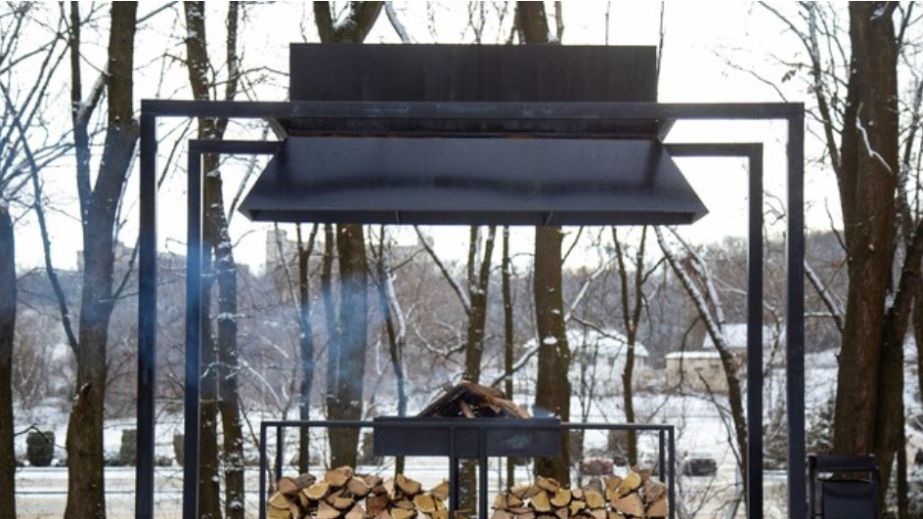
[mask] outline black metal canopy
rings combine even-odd
[[[564,129],[542,120],[470,119],[404,119],[385,114],[377,121],[303,117],[278,119],[276,127],[285,140],[239,208],[250,220],[284,222],[424,224],[587,225],[689,224],[708,212],[659,141],[669,122],[655,119],[587,121]],[[412,45],[329,45],[295,44],[291,53],[291,97],[297,100],[364,104],[395,101],[441,103],[461,102],[581,104],[591,102],[656,101],[656,53],[654,47]]]
[[[690,224],[708,212],[663,147],[657,140],[519,139],[463,138],[291,137],[285,140],[239,208],[251,220],[293,222],[415,224],[591,225]]]

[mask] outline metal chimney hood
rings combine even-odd
[[[689,224],[708,213],[663,146],[659,137],[668,130],[671,121],[586,119],[562,124],[537,118],[488,118],[484,109],[523,102],[540,111],[545,104],[627,101],[656,101],[656,56],[653,47],[405,45],[327,45],[295,44],[291,53],[291,95],[293,100],[352,105],[369,112],[353,119],[312,114],[274,122],[283,139],[280,147],[241,204],[240,211],[254,221],[344,223],[421,224],[596,225]],[[433,108],[433,117],[402,117],[401,106]],[[439,104],[452,103],[455,117],[445,117]]]
[[[588,225],[689,224],[708,212],[660,143],[654,140],[443,138],[325,137],[288,137],[239,207],[251,220],[292,222],[418,224]]]

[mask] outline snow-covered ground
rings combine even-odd
[[[669,395],[653,392],[641,392],[636,395],[636,410],[639,417],[676,426],[676,451],[679,461],[686,452],[704,453],[717,461],[719,468],[716,478],[680,478],[680,490],[684,506],[697,517],[727,517],[727,504],[740,492],[735,457],[730,445],[728,431],[717,411],[715,402],[701,394]],[[63,467],[26,467],[17,470],[17,501],[19,517],[26,519],[62,517],[67,491],[67,469]],[[836,357],[832,351],[806,355],[806,401],[808,418],[827,402],[833,393],[836,380]],[[105,472],[110,519],[132,518],[134,499],[134,467],[108,467]],[[180,518],[182,470],[174,460],[172,466],[158,468],[156,472],[156,517],[167,519]],[[57,457],[63,458],[67,415],[50,405],[18,413],[17,431],[32,425],[56,432]],[[785,517],[786,482],[784,471],[767,471],[765,477],[766,517]],[[182,432],[181,417],[165,414],[159,418],[156,436],[156,455],[173,460],[173,435]],[[407,472],[427,485],[435,484],[447,475],[447,464],[441,459],[417,458],[408,461]],[[620,395],[595,400],[589,407],[587,422],[623,422]],[[104,438],[106,453],[113,457],[118,453],[123,430],[135,428],[134,419],[107,420]],[[908,348],[905,401],[911,414],[921,413],[916,384],[915,351]],[[777,402],[784,397],[784,371],[777,370],[765,389],[764,404],[768,416]],[[258,479],[256,465],[246,471],[247,509],[256,518]],[[586,456],[604,452],[608,440],[604,431],[587,431],[584,447]],[[640,436],[640,452],[651,462],[656,459],[657,439],[653,433]],[[908,452],[911,460],[917,449],[923,448],[923,434],[910,430],[908,441]],[[312,436],[313,452],[324,454],[325,442],[319,432]],[[361,469],[370,472],[390,473],[394,469],[386,458],[385,465]],[[294,458],[295,431],[287,439],[286,461]],[[503,469],[492,461],[490,486],[494,492],[497,486],[496,476]],[[572,406],[572,421],[580,421],[580,399],[575,397]],[[17,437],[17,455],[25,454],[25,434]],[[255,461],[258,451],[252,443],[248,447],[247,457]],[[521,467],[516,476],[526,481],[529,476],[527,468]],[[261,418],[258,413],[248,417],[251,423],[258,424]],[[324,470],[319,466],[311,469],[315,474]],[[738,517],[742,517],[743,506],[738,509]]]

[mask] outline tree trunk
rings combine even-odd
[[[0,202],[0,466],[7,468],[0,472],[0,519],[16,519],[15,496],[15,475],[14,428],[12,382],[12,359],[17,308],[17,279],[15,265],[15,238],[13,224],[8,205],[4,202]]]
[[[513,374],[514,352],[514,331],[512,290],[511,285],[512,271],[509,242],[509,227],[504,225],[502,233],[501,285],[504,323],[504,358],[505,392],[508,399],[514,400]],[[511,457],[506,459],[506,488],[511,488],[515,483],[515,466]]]
[[[338,318],[339,340],[332,342],[328,348],[327,392],[326,401],[329,420],[360,420],[362,413],[365,361],[368,327],[368,299],[367,260],[363,228],[357,224],[337,225],[336,247],[339,260],[340,292],[340,306]],[[359,433],[358,429],[345,429],[329,436],[331,455],[331,466],[337,467],[343,465],[356,466]]]
[[[536,311],[536,322],[540,346],[538,356],[538,374],[535,403],[536,408],[555,414],[566,422],[570,417],[570,387],[568,379],[570,353],[565,330],[561,275],[562,263],[561,249],[562,233],[559,227],[536,227],[535,241],[534,296]],[[543,2],[521,2],[517,3],[517,22],[522,41],[527,44],[547,44],[549,40],[548,24]],[[562,456],[557,459],[536,459],[535,474],[554,478],[565,484],[570,482],[569,434],[565,431],[562,435]]]
[[[212,247],[206,238],[202,248],[202,271],[203,277],[201,314],[205,316],[202,337],[200,365],[199,442],[198,510],[200,519],[218,519],[222,518],[220,499],[219,465],[220,454],[218,446],[217,426],[218,418],[218,393],[217,370],[218,356],[210,316],[213,303],[211,295],[214,282],[214,273]]]
[[[842,148],[842,172],[838,177],[848,258],[849,287],[842,346],[840,352],[834,430],[834,450],[839,453],[865,454],[876,450],[876,412],[880,405],[878,377],[883,345],[886,304],[890,288],[896,223],[895,198],[898,145],[898,120],[895,35],[891,15],[894,7],[875,2],[850,4],[850,36],[852,52]],[[891,459],[881,459],[883,469]]]
[[[214,342],[214,362],[207,362],[203,353],[203,396],[200,442],[205,435],[210,445],[213,437],[217,451],[217,412],[220,412],[223,454],[221,458],[225,481],[225,511],[228,519],[244,519],[244,486],[243,443],[238,386],[239,366],[237,336],[237,274],[222,193],[223,182],[219,169],[219,156],[207,153],[203,158],[204,185],[203,196],[205,210],[204,239],[214,253],[213,280],[217,287],[217,336]],[[206,74],[212,69],[207,46],[204,2],[185,2],[187,66],[194,99],[209,100],[211,81]],[[219,487],[217,481],[218,459],[200,451],[200,487],[209,498],[200,502],[200,514],[221,517],[220,500],[217,495]],[[225,95],[225,100],[234,100],[239,77],[236,51],[238,8],[237,3],[229,3],[226,22],[228,74]],[[222,140],[227,124],[227,119],[200,118],[198,122],[198,139]],[[209,403],[204,388],[214,384],[214,403]],[[214,382],[204,380],[214,376]]]
[[[328,418],[359,420],[362,414],[365,359],[368,328],[367,259],[362,226],[357,224],[343,224],[336,227],[336,246],[339,259],[340,310],[336,326],[338,330],[332,335],[328,353],[327,388],[326,399]],[[362,43],[377,19],[382,7],[382,2],[366,1],[350,3],[344,19],[335,24],[329,2],[315,2],[312,6],[319,35],[322,43]],[[354,467],[357,455],[359,431],[354,429],[345,429],[340,433],[329,436],[332,465],[337,466],[347,464]],[[333,312],[327,306],[328,324]]]
[[[303,242],[300,224],[296,226],[296,233],[298,245],[298,300],[299,322],[299,352],[301,363],[301,382],[299,388],[299,412],[301,420],[306,421],[310,419],[310,403],[315,369],[314,346],[314,333],[310,318],[311,309],[310,304],[309,261],[313,250],[318,227],[316,223],[312,229],[306,247]],[[307,473],[309,462],[309,436],[307,428],[302,428],[299,432],[299,453],[298,464],[300,473]]]
[[[571,353],[568,346],[563,315],[561,243],[562,233],[560,227],[536,227],[534,278],[534,294],[539,345],[535,403],[536,413],[540,410],[558,416],[563,422],[570,419],[570,387],[568,377]],[[561,441],[561,456],[557,458],[536,458],[535,471],[537,475],[555,478],[563,484],[569,484],[570,476],[569,434],[563,433]]]
[[[108,48],[107,86],[108,94],[108,124],[99,171],[92,191],[88,192],[89,183],[88,170],[77,169],[81,197],[84,262],[77,347],[75,353],[77,368],[76,393],[69,422],[66,444],[68,455],[68,497],[64,517],[68,519],[101,519],[106,517],[104,474],[103,428],[107,367],[106,355],[109,323],[113,307],[112,289],[113,253],[116,213],[139,132],[138,124],[133,119],[133,57],[136,11],[135,3],[113,3],[111,10],[111,24]],[[75,84],[79,85],[79,69],[74,74]],[[74,45],[72,52],[80,52]]]
[[[490,271],[496,232],[496,226],[490,226],[484,244],[484,249],[478,265],[477,253],[480,243],[480,227],[471,225],[469,236],[469,250],[467,266],[467,281],[468,299],[465,352],[465,371],[463,377],[471,382],[480,383],[481,363],[483,355]],[[459,505],[460,510],[469,510],[473,512],[477,510],[477,460],[466,458],[463,462],[460,476]]]

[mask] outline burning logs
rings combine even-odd
[[[497,417],[520,418],[530,418],[529,414],[515,403],[508,399],[504,393],[498,389],[464,380],[457,385],[444,388],[441,394],[430,403],[418,416],[423,417],[435,417],[452,418],[456,417],[475,418],[490,418]]]
[[[552,519],[584,518],[592,519],[657,518],[667,517],[666,488],[664,484],[651,478],[648,474],[631,471],[624,478],[612,476],[605,479],[605,490],[590,486],[579,488],[569,488],[550,478],[539,477],[535,484],[517,486],[498,495],[494,501],[492,519],[535,519],[545,517]]]
[[[449,485],[445,481],[425,492],[420,483],[401,474],[383,481],[380,476],[355,474],[351,467],[343,466],[326,472],[321,480],[307,473],[296,477],[283,477],[278,481],[277,490],[268,500],[267,511],[268,519],[425,519],[449,519],[446,503],[449,492]]]

